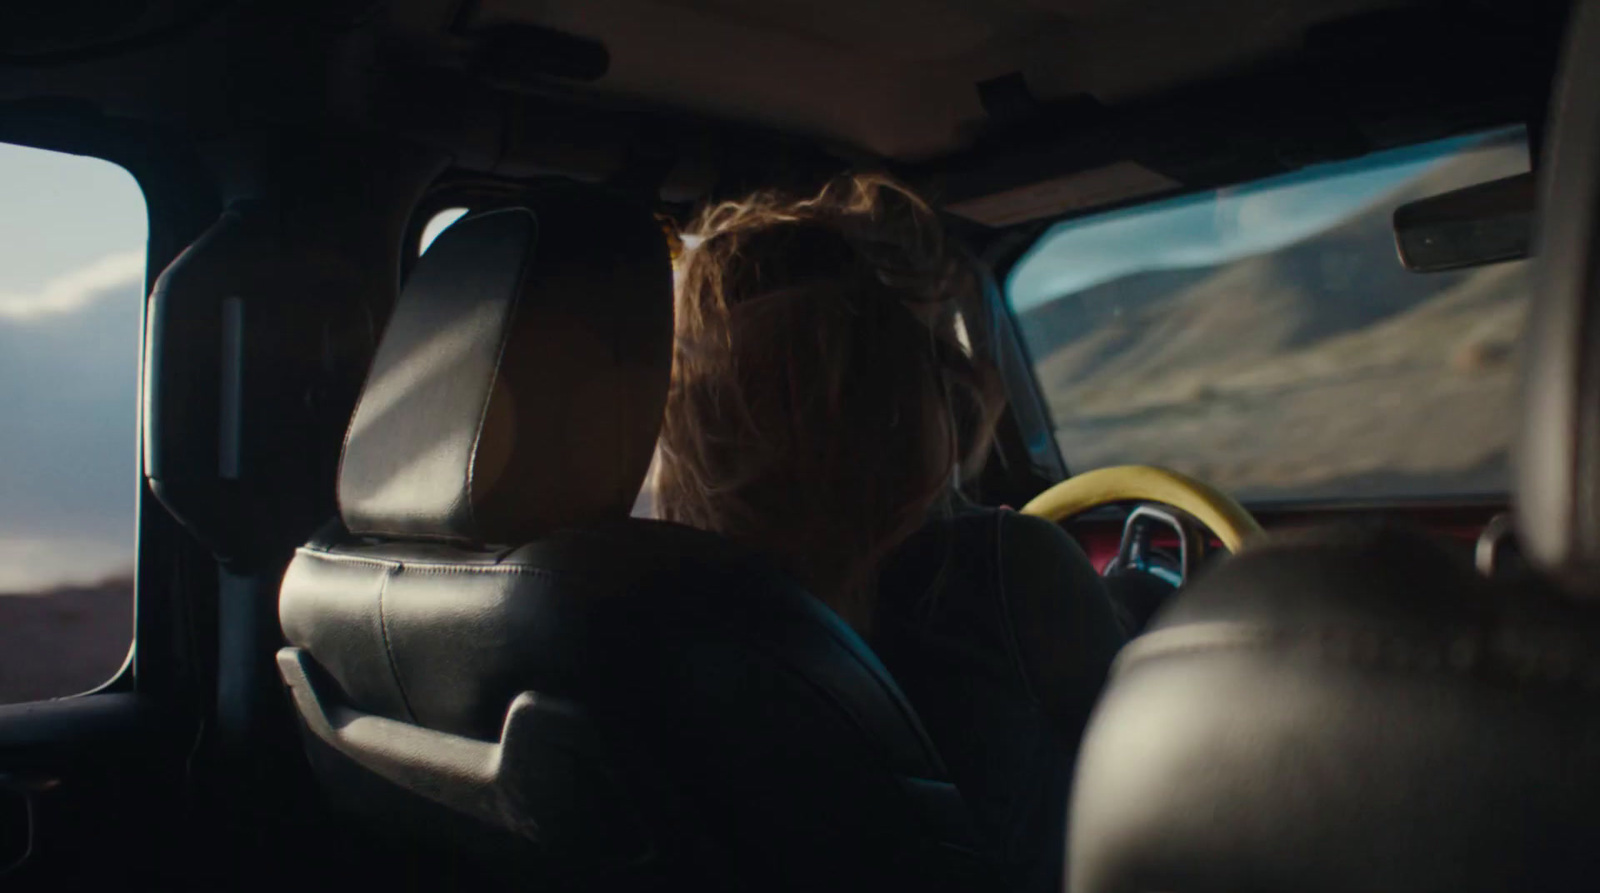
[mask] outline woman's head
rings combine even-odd
[[[931,507],[949,492],[958,470],[985,451],[1000,398],[991,372],[970,357],[958,337],[959,305],[979,288],[973,267],[946,241],[941,223],[925,203],[885,178],[860,176],[835,181],[815,196],[798,200],[767,192],[708,208],[689,231],[680,270],[673,380],[661,441],[658,499],[664,518],[719,532],[772,554],[855,624],[867,623],[872,574],[884,554],[918,527]]]

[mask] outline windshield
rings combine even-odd
[[[1525,131],[1518,128],[1415,146],[1239,186],[1065,222],[1047,231],[1011,272],[1006,291],[1048,402],[1063,458],[1073,471],[1124,463],[1161,464],[1203,478],[1247,501],[1502,494],[1506,489],[1514,358],[1528,293],[1526,260],[1448,273],[1406,272],[1397,261],[1390,217],[1400,203],[1529,170]]]

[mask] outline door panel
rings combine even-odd
[[[193,727],[163,715],[151,699],[132,693],[102,693],[78,698],[0,707],[0,832],[0,868],[15,866],[0,882],[7,889],[90,889],[89,884],[147,885],[159,879],[157,866],[170,860],[154,858],[161,847],[169,846],[184,822],[177,795],[182,792],[183,729]]]
[[[135,889],[173,886],[186,861],[173,855],[196,845],[190,829],[208,824],[190,814],[188,773],[202,726],[196,620],[189,603],[202,589],[181,578],[192,545],[150,499],[139,472],[140,350],[149,267],[169,260],[217,210],[191,159],[173,154],[144,128],[58,115],[45,120],[0,115],[0,266],[0,514],[0,890]]]

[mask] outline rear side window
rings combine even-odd
[[[468,213],[469,209],[462,207],[452,207],[440,211],[434,214],[429,220],[421,233],[417,250],[418,255],[425,253],[429,246],[448,228]]]
[[[111,680],[125,663],[133,637],[133,581],[138,486],[137,399],[146,251],[146,208],[141,190],[127,170],[101,159],[0,144],[0,705],[80,694]]]

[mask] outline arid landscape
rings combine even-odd
[[[109,680],[125,662],[133,636],[133,584],[130,577],[118,576],[93,585],[64,587],[48,591],[23,594],[0,594],[0,705],[66,696],[92,689]]]
[[[1115,280],[1021,313],[1021,326],[1032,350],[1068,465],[1079,470],[1126,462],[1166,465],[1196,475],[1248,500],[1455,494],[1504,490],[1513,405],[1513,368],[1530,286],[1526,261],[1442,274],[1408,273],[1396,260],[1389,214],[1399,202],[1500,175],[1505,161],[1480,154],[1442,165],[1337,226],[1286,248],[1215,267],[1145,272]]]

